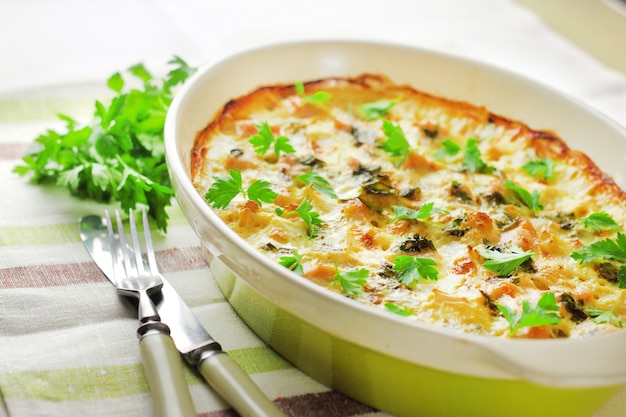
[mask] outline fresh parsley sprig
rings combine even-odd
[[[480,256],[486,259],[482,265],[487,269],[493,272],[496,272],[498,276],[503,277],[511,275],[515,270],[525,262],[533,257],[534,253],[531,251],[525,251],[517,246],[513,245],[505,252],[497,250],[493,248],[485,248],[479,251]]]
[[[476,139],[470,138],[467,142],[465,147],[463,156],[464,158],[464,164],[465,168],[470,172],[475,173],[490,174],[495,172],[496,168],[488,165],[482,158],[482,153],[478,147]]]
[[[143,64],[134,65],[127,70],[128,74],[139,81],[141,87],[133,88],[127,87],[124,76],[118,71],[107,80],[107,85],[115,94],[108,104],[95,100],[93,119],[84,125],[67,115],[59,115],[59,119],[67,122],[64,131],[49,130],[35,139],[35,147],[23,157],[22,164],[15,167],[14,172],[23,176],[30,176],[33,182],[40,184],[50,183],[69,188],[70,194],[99,202],[118,202],[123,210],[127,211],[143,205],[147,206],[149,214],[154,218],[159,229],[166,231],[168,222],[166,208],[170,206],[173,195],[164,155],[163,132],[165,117],[174,95],[175,87],[184,81],[197,70],[176,56],[167,63],[174,67],[163,79],[155,79]]]
[[[392,270],[399,272],[397,279],[401,283],[407,286],[411,286],[416,283],[422,278],[430,280],[437,281],[439,272],[435,267],[437,263],[434,259],[417,257],[412,256],[400,255],[395,258]]]
[[[616,327],[623,328],[623,322],[615,313],[616,306],[609,311],[605,311],[595,308],[589,308],[584,310],[592,319],[594,322],[599,324],[604,323],[610,324]]]
[[[205,194],[205,198],[210,205],[214,208],[221,209],[226,208],[237,195],[242,194],[245,198],[255,202],[260,206],[264,203],[271,203],[279,195],[270,188],[271,184],[267,181],[263,180],[256,180],[251,183],[247,189],[244,188],[241,172],[238,170],[230,169],[228,178],[222,178],[216,177],[214,182]]]
[[[286,136],[280,136],[276,138],[267,122],[263,122],[259,125],[255,126],[257,130],[258,134],[252,137],[249,141],[254,147],[254,149],[257,154],[264,155],[273,146],[275,155],[280,155],[281,152],[287,154],[296,152],[295,150]]]
[[[370,120],[377,119],[386,115],[402,98],[402,96],[400,96],[395,99],[391,100],[382,100],[374,102],[363,103],[360,107],[361,112],[365,115],[366,118]]]
[[[335,265],[335,273],[333,277],[333,281],[338,283],[345,294],[350,296],[362,294],[363,290],[362,289],[366,282],[366,279],[369,275],[369,271],[365,268],[361,268],[340,273],[337,265]]]
[[[302,98],[302,102],[306,104],[311,104],[319,106],[327,106],[332,96],[331,94],[325,91],[317,91],[309,96],[305,92],[304,82],[299,81],[294,84],[296,93]]]
[[[305,223],[308,229],[308,233],[310,237],[315,237],[318,233],[318,229],[322,227],[323,223],[319,217],[319,213],[314,210],[309,200],[303,199],[299,206],[294,211]]]
[[[437,151],[435,155],[435,159],[439,160],[447,157],[451,157],[455,156],[460,153],[462,147],[455,142],[449,139],[445,139],[441,144],[442,148]]]
[[[497,307],[509,324],[509,329],[510,333],[514,333],[524,327],[530,327],[550,325],[555,325],[560,323],[562,318],[559,314],[560,307],[557,303],[555,294],[551,292],[545,292],[534,306],[528,301],[524,300],[522,304],[522,312],[516,312],[509,308],[503,305],[497,305]]]
[[[394,217],[390,221],[390,223],[394,223],[396,221],[401,219],[418,220],[425,220],[433,214],[445,213],[445,211],[434,207],[434,202],[428,202],[423,205],[417,210],[412,209],[404,206],[397,206],[393,205],[392,208],[394,212]]]
[[[533,213],[537,211],[543,210],[544,206],[540,204],[540,195],[537,190],[533,190],[532,193],[510,180],[506,180],[503,188],[513,191],[515,195],[519,198],[524,205],[531,209]]]
[[[336,199],[338,198],[336,194],[330,185],[330,183],[325,178],[318,174],[311,168],[309,171],[296,177],[295,180],[303,183],[307,185],[311,185],[313,189],[327,195],[332,198]]]
[[[552,178],[554,174],[554,161],[550,159],[540,159],[536,160],[530,161],[523,165],[522,168],[525,171],[530,175],[536,178],[547,180]]]
[[[599,212],[593,213],[583,219],[584,227],[592,229],[593,231],[598,232],[603,229],[614,230],[622,230],[622,227],[607,213],[603,211]]]
[[[384,306],[386,310],[398,315],[406,317],[416,314],[412,311],[407,307],[406,306],[400,307],[394,303],[390,302],[386,302]]]
[[[402,164],[409,154],[411,150],[410,145],[405,136],[404,132],[399,124],[395,124],[387,120],[383,120],[383,131],[387,139],[382,144],[382,149],[390,155],[390,156],[398,158],[395,164],[398,165]]]
[[[279,257],[279,264],[296,273],[300,275],[304,273],[302,262],[302,256],[293,248],[291,257],[287,255]]]
[[[582,247],[571,254],[571,257],[576,260],[581,264],[590,262],[601,259],[606,260],[611,260],[621,262],[626,262],[626,236],[618,232],[615,240],[607,238]]]

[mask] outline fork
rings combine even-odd
[[[114,230],[113,223],[108,211],[105,211],[109,243],[111,248],[113,276],[119,295],[138,299],[138,316],[140,325],[137,331],[144,368],[148,384],[155,406],[155,412],[158,417],[195,417],[196,414],[184,375],[183,364],[171,337],[169,327],[160,321],[159,315],[152,298],[158,296],[163,284],[157,265],[146,212],[142,210],[142,223],[147,256],[147,266],[143,258],[133,210],[129,211],[130,243],[126,240],[121,213],[116,210],[115,216],[117,228],[117,234]]]

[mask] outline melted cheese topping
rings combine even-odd
[[[407,319],[466,332],[505,337],[573,337],[615,331],[626,314],[625,293],[616,283],[618,263],[606,261],[580,264],[570,256],[577,249],[603,238],[615,238],[615,231],[596,232],[583,226],[581,218],[604,210],[622,225],[626,224],[624,193],[583,154],[571,150],[557,137],[490,113],[486,109],[421,93],[407,86],[395,85],[382,76],[366,75],[352,79],[329,79],[306,83],[306,96],[322,91],[331,95],[326,106],[308,102],[291,84],[261,88],[227,104],[215,120],[198,134],[192,156],[193,182],[203,196],[218,178],[227,178],[230,170],[240,171],[245,189],[257,179],[267,180],[278,197],[270,204],[261,205],[237,195],[226,208],[214,210],[231,228],[274,261],[299,255],[303,277],[344,295],[335,274],[364,268],[368,271],[364,286],[349,297],[378,309],[398,308],[408,314]],[[512,332],[498,305],[520,312],[524,302],[534,305],[546,291],[556,295],[562,320],[557,325],[531,326]],[[513,247],[534,253],[532,259],[503,277],[485,268],[481,252],[490,247],[505,252]],[[438,279],[417,279],[405,286],[392,266],[398,256],[413,256],[435,260]],[[266,121],[276,138],[285,136],[296,152],[257,154],[249,139],[259,134],[257,127]],[[411,151],[408,155],[394,157],[382,147],[388,139],[383,128],[383,119],[401,128]],[[539,160],[554,160],[554,174],[548,179],[537,179],[522,168],[526,163]],[[418,210],[430,202],[436,209],[426,219],[394,219],[393,205]],[[323,223],[314,233],[294,211],[306,198]],[[368,119],[360,105],[385,100],[398,101],[382,118]],[[537,192],[543,209],[532,211],[514,191],[504,186],[508,180],[531,193]],[[336,196],[331,196],[295,178],[310,171],[324,178]],[[488,169],[474,171],[465,156],[469,138],[475,141],[480,159]],[[616,315],[610,323],[598,323],[586,314],[592,309]],[[461,150],[456,154],[440,155],[446,140],[456,143]]]

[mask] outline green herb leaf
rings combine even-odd
[[[599,324],[603,323],[610,324],[616,327],[623,328],[623,323],[621,319],[614,314],[616,307],[612,307],[611,311],[605,311],[595,308],[591,308],[585,309],[585,313],[586,313],[591,317],[594,322]]]
[[[593,213],[583,219],[584,221],[584,226],[598,232],[603,229],[618,230],[622,230],[622,228],[607,212],[601,211],[602,212]]]
[[[446,139],[441,143],[443,148],[437,151],[435,155],[435,159],[439,160],[448,157],[452,157],[457,155],[461,151],[461,147],[456,143],[450,139]]]
[[[292,256],[281,256],[279,259],[279,264],[287,268],[300,275],[302,275],[304,272],[302,264],[302,256],[294,249],[292,252]]]
[[[510,180],[506,180],[504,186],[505,189],[509,189],[513,191],[525,206],[529,208],[534,212],[541,210],[543,210],[543,206],[540,203],[540,197],[539,193],[535,190],[531,193],[522,187],[518,186],[514,182]]]
[[[436,281],[438,278],[438,272],[436,268],[433,267],[437,265],[436,261],[430,258],[424,258],[402,255],[395,258],[392,270],[400,272],[399,273],[397,280],[408,287],[418,282],[422,278]]]
[[[270,203],[276,198],[278,194],[271,190],[269,182],[262,180],[254,180],[246,191],[243,186],[241,172],[237,170],[232,169],[228,171],[230,175],[228,178],[220,178],[216,177],[214,182],[205,195],[205,199],[213,208],[222,209],[227,207],[230,203],[238,194],[242,194],[246,198],[255,202],[261,207],[263,202]]]
[[[516,270],[521,265],[529,259],[531,259],[535,254],[531,251],[524,251],[520,248],[516,246],[510,247],[508,252],[502,252],[495,249],[487,248],[479,251],[479,254],[487,260],[483,263],[483,267],[493,272],[496,272],[498,276],[503,277],[508,276]]]
[[[617,279],[618,281],[618,287],[623,289],[626,288],[626,266],[621,265],[618,271]]]
[[[67,115],[59,115],[59,119],[66,122],[66,129],[58,131],[49,130],[34,140],[39,147],[23,157],[23,163],[14,169],[17,174],[31,177],[34,183],[52,183],[67,188],[72,195],[104,203],[116,202],[126,211],[146,204],[149,214],[156,220],[157,228],[167,231],[168,215],[166,210],[173,196],[164,155],[163,132],[165,117],[173,97],[172,86],[184,81],[195,69],[187,65],[181,58],[169,62],[176,67],[163,80],[156,80],[142,63],[128,69],[129,74],[143,81],[143,89],[135,88],[125,91],[126,84],[122,73],[117,72],[107,79],[107,85],[116,95],[107,103],[95,101],[93,119],[83,126]]]
[[[385,151],[393,157],[399,157],[398,165],[402,163],[410,153],[410,146],[400,125],[394,124],[386,120],[383,120],[383,131],[387,138],[387,140],[381,144],[384,151]]]
[[[414,312],[413,312],[405,306],[401,308],[395,304],[390,302],[384,303],[385,309],[395,314],[406,317],[415,314]]]
[[[576,260],[581,264],[591,262],[600,259],[626,262],[626,236],[619,232],[616,239],[612,240],[608,238],[580,248],[579,250],[572,253],[571,257]]]
[[[297,208],[294,212],[305,222],[308,228],[308,233],[310,237],[316,236],[318,232],[318,228],[320,228],[323,226],[322,222],[319,218],[319,213],[315,212],[309,200],[304,199]]]
[[[522,169],[532,176],[536,178],[541,178],[545,180],[551,179],[554,174],[554,162],[550,159],[541,159],[539,160],[531,161],[522,166]]]
[[[496,305],[509,324],[510,334],[524,327],[531,327],[549,325],[555,325],[561,322],[562,319],[559,314],[560,307],[557,303],[554,293],[546,292],[541,296],[536,305],[532,305],[527,301],[522,301],[522,312],[515,312],[503,305]]]
[[[418,220],[424,220],[428,218],[431,214],[445,213],[445,211],[434,207],[434,202],[428,202],[423,205],[417,210],[411,209],[407,207],[403,206],[392,206],[395,216],[391,219],[390,223],[394,222],[401,219]]]
[[[335,199],[338,198],[330,184],[325,178],[314,172],[315,170],[311,169],[304,174],[303,174],[296,177],[295,180],[299,181],[307,185],[311,185],[313,189],[314,189]]]
[[[311,95],[306,95],[304,85],[302,82],[297,82],[293,85],[295,86],[296,93],[302,97],[302,102],[307,104],[311,104],[319,106],[327,106],[332,96],[330,93],[323,91],[318,91]]]
[[[366,279],[369,275],[369,271],[364,268],[353,270],[342,273],[339,272],[337,265],[335,265],[335,274],[333,278],[334,282],[338,282],[341,287],[343,291],[346,295],[358,295],[362,293],[362,286],[366,284]]]
[[[477,173],[490,174],[497,170],[493,167],[488,165],[482,160],[482,156],[479,148],[478,148],[476,140],[470,137],[467,142],[464,151],[464,165],[467,170],[473,173]]]
[[[373,120],[381,117],[387,114],[401,99],[401,96],[393,100],[382,100],[374,102],[365,103],[360,106],[360,109],[367,119]]]
[[[280,156],[280,152],[287,153],[292,153],[296,152],[289,142],[289,138],[282,136],[275,138],[268,123],[264,122],[260,125],[255,126],[259,134],[252,137],[249,141],[254,147],[256,153],[263,155],[274,145],[274,153]]]

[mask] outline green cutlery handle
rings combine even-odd
[[[198,364],[198,370],[213,389],[238,412],[241,417],[281,417],[285,416],[260,390],[245,371],[229,356],[224,351],[208,351],[203,354]]]
[[[139,332],[141,354],[148,384],[153,400],[155,412],[158,417],[197,417],[185,378],[182,360],[169,334],[169,329],[163,323],[153,322],[149,329],[140,330],[146,325],[141,327]]]

